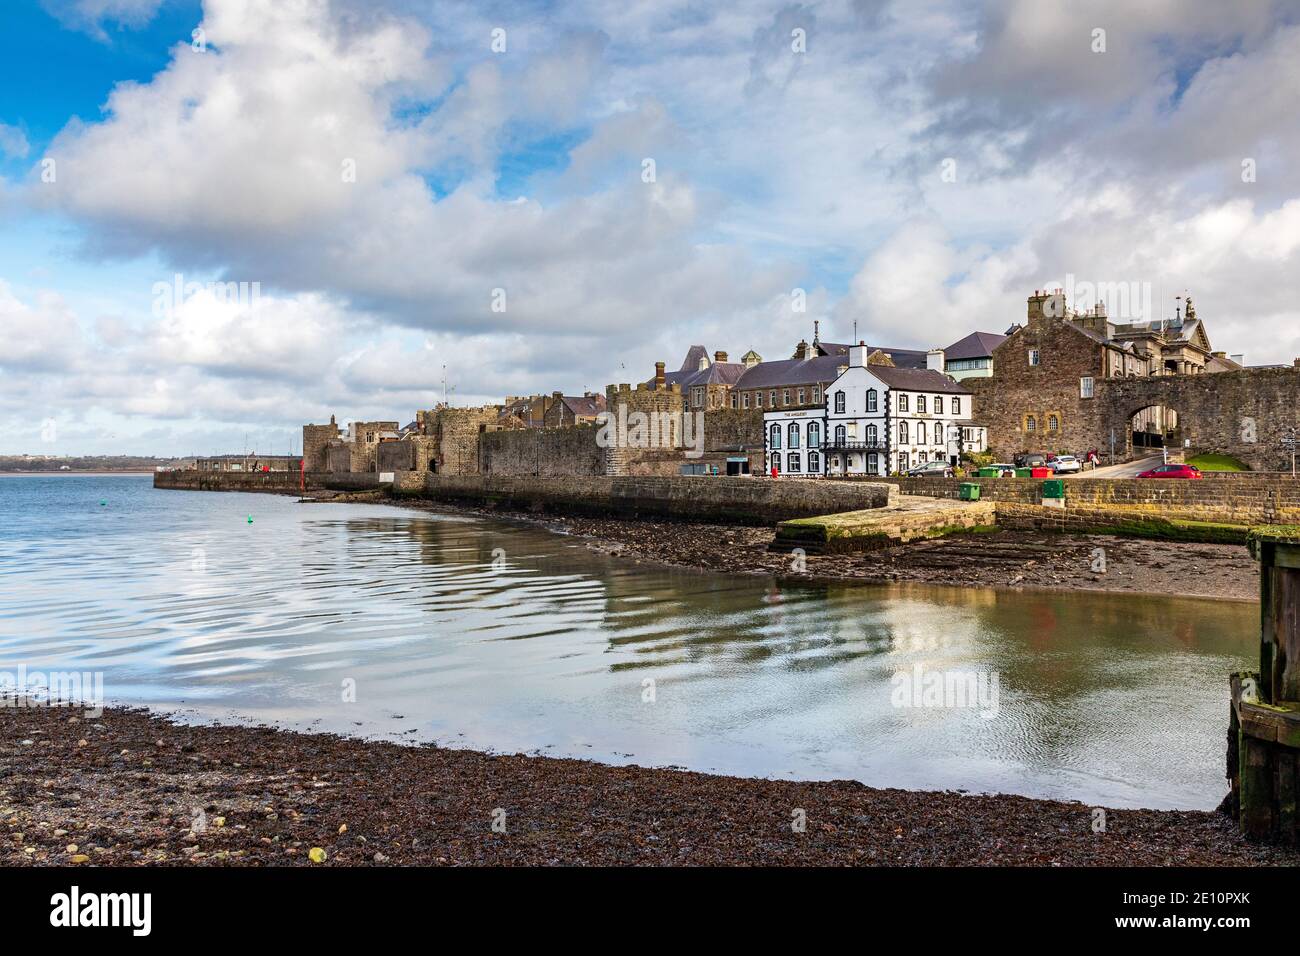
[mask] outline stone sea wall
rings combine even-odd
[[[1182,519],[1241,524],[1300,523],[1300,482],[1287,475],[1238,473],[1221,475],[1207,474],[1202,480],[1074,478],[1063,479],[1068,509],[1119,507],[1127,511]],[[1043,479],[1014,478],[954,479],[926,477],[880,479],[896,485],[902,494],[957,498],[960,484],[968,480],[981,486],[981,500],[1041,505]]]
[[[610,476],[547,478],[486,476],[474,477],[427,475],[421,490],[409,492],[425,498],[543,512],[610,515],[624,517],[646,516],[763,525],[797,517],[884,507],[896,493],[888,484],[860,482],[774,481],[752,477]]]

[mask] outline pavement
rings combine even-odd
[[[1092,470],[1061,476],[1067,478],[1131,478],[1163,462],[1163,454],[1156,454],[1117,465],[1098,468]]]

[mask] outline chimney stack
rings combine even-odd
[[[937,371],[941,373],[945,373],[945,351],[942,349],[932,349],[927,352],[927,369]]]
[[[714,356],[715,363],[726,363],[728,359],[727,351],[715,351]]]
[[[655,389],[663,389],[665,385],[665,361],[657,361],[655,364]]]

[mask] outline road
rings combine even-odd
[[[1090,478],[1130,478],[1163,462],[1163,454],[1156,454],[1118,465],[1103,467],[1070,475],[1062,476],[1069,478],[1085,477]]]

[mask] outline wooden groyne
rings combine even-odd
[[[1300,818],[1297,814],[1297,786],[1300,782],[1300,526],[1259,527],[1250,534],[1250,548],[1260,567],[1261,622],[1260,671],[1232,675],[1228,765],[1231,788],[1227,804],[1248,839],[1300,844]]]

